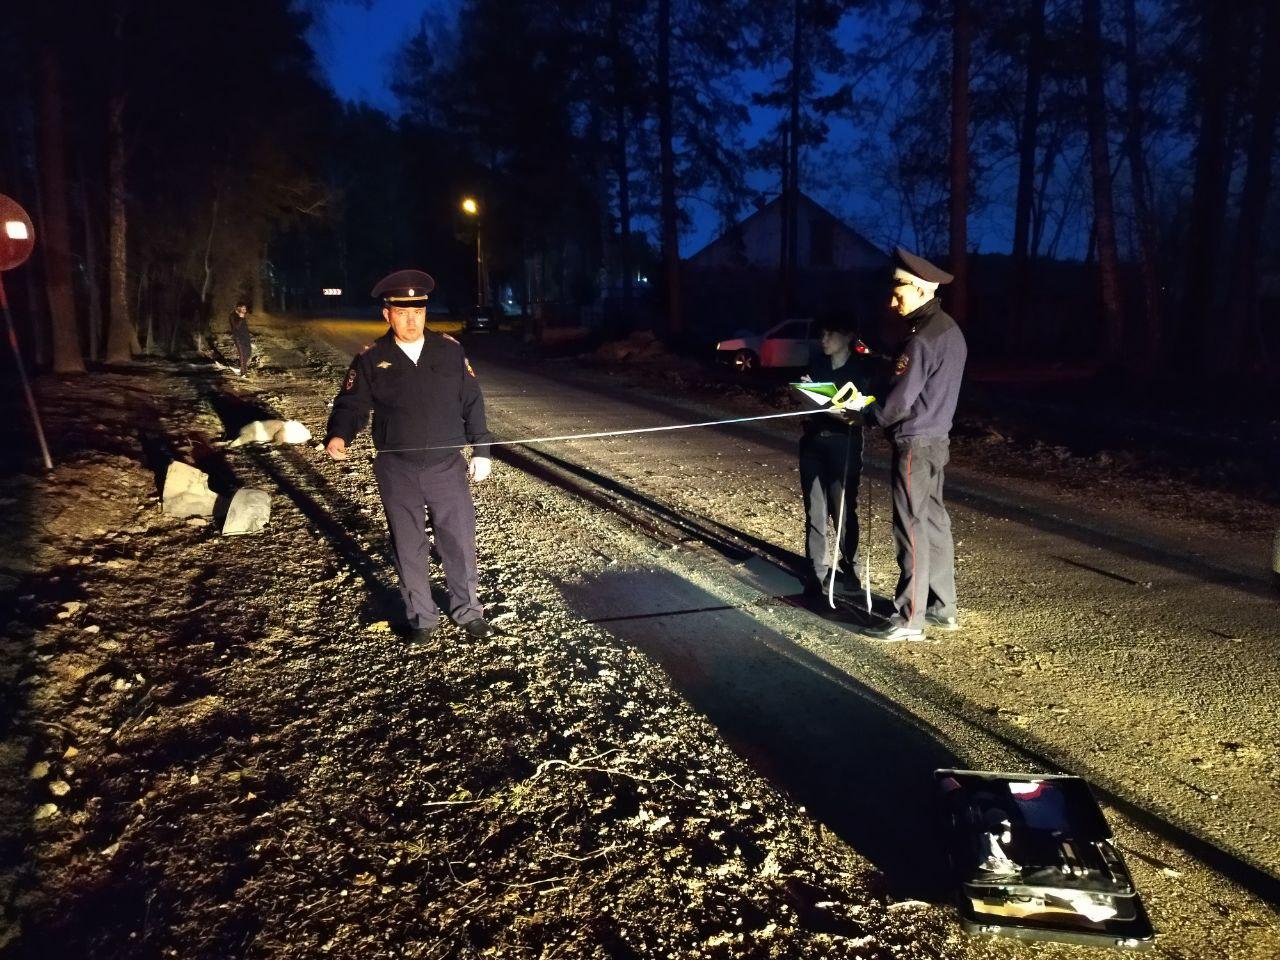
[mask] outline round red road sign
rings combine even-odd
[[[21,265],[29,258],[34,246],[34,229],[30,218],[22,206],[8,196],[0,194],[0,271],[6,271]]]

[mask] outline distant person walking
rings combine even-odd
[[[953,319],[941,309],[936,288],[953,280],[952,275],[899,246],[895,250],[896,261],[890,307],[910,323],[910,333],[895,363],[891,384],[882,404],[874,406],[875,420],[887,430],[892,446],[891,475],[894,537],[900,574],[895,595],[895,613],[885,625],[865,630],[866,635],[884,641],[921,640],[926,625],[945,630],[958,629],[953,542],[950,519],[943,502],[944,469],[949,459],[949,438],[967,356],[965,337]]]
[[[251,336],[248,324],[248,304],[241,300],[236,305],[229,318],[230,332],[237,351],[239,362],[239,375],[243,377],[247,376],[252,352]]]

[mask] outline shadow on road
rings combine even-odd
[[[725,607],[717,598],[666,571],[630,570],[560,585],[574,610],[661,664],[674,686],[756,770],[840,836],[882,872],[893,895],[939,901],[945,897],[945,862],[935,831],[931,788],[934,769],[956,765],[956,757],[929,732],[778,632],[764,627],[747,612]]]

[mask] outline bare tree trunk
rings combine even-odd
[[[41,189],[45,219],[42,249],[53,341],[53,370],[58,373],[81,373],[85,370],[79,338],[72,288],[71,250],[68,206],[69,188],[66,172],[61,69],[52,46],[42,45],[39,54],[39,137]]]
[[[122,66],[118,61],[113,68],[112,90],[108,100],[108,116],[107,131],[109,232],[108,285],[109,319],[106,359],[109,363],[128,362],[131,358],[131,349],[136,336],[132,319],[128,312],[127,269],[126,152],[125,147],[124,115],[126,96],[123,87]],[[114,55],[117,61],[122,57],[123,10],[117,8],[114,17]]]
[[[953,51],[951,86],[950,192],[949,215],[950,237],[949,268],[954,277],[951,287],[950,311],[957,321],[963,323],[967,318],[969,293],[968,284],[967,231],[969,165],[968,133],[970,117],[969,80],[972,25],[969,0],[954,0],[952,33]]]
[[[32,79],[26,72],[20,71],[13,79],[14,87],[7,97],[0,97],[0,123],[6,134],[3,138],[6,162],[0,174],[10,194],[29,197],[29,211],[35,224],[44,222],[35,152],[36,105]],[[22,340],[36,366],[45,366],[50,360],[48,340],[47,297],[39,270],[29,269],[21,271],[23,297],[27,308],[19,311],[15,319],[26,328]],[[11,299],[17,292],[12,283],[6,288]]]
[[[200,294],[200,308],[201,314],[197,321],[196,344],[199,351],[204,352],[204,336],[207,327],[211,342],[213,337],[211,326],[212,313],[209,304],[213,273],[212,252],[217,225],[220,190],[214,197],[211,213],[211,220],[203,260],[203,279]]]
[[[1094,231],[1098,256],[1102,320],[1101,359],[1108,365],[1118,360],[1122,351],[1124,324],[1108,142],[1102,47],[1101,0],[1083,0],[1083,19],[1085,58],[1086,108],[1094,213]]]
[[[613,107],[615,156],[614,161],[617,181],[619,216],[619,258],[623,281],[623,293],[628,312],[634,296],[634,272],[631,247],[631,213],[628,133],[626,112],[627,100],[626,94],[630,86],[623,58],[618,0],[612,0],[610,7],[610,38],[614,86]]]
[[[166,340],[166,355],[172,356],[176,353],[177,345],[177,339],[181,321],[182,299],[180,284],[184,281],[176,268],[169,268],[169,283],[161,287],[169,292],[168,301],[168,334]]]
[[[84,236],[84,247],[88,301],[87,343],[89,359],[94,361],[98,360],[103,341],[104,319],[101,284],[102,280],[99,241],[89,195],[89,183],[82,154],[78,154],[77,161],[80,185],[79,195]]]
[[[139,272],[139,289],[135,308],[137,316],[145,318],[145,327],[146,333],[142,351],[149,356],[155,354],[156,341],[154,296],[149,287],[150,264],[144,262]]]
[[[257,256],[252,262],[251,293],[252,302],[251,310],[255,313],[268,313],[263,279],[264,267],[267,257],[267,244],[264,239]]]
[[[1156,262],[1157,240],[1154,220],[1148,199],[1150,182],[1144,151],[1145,126],[1142,102],[1144,85],[1138,50],[1136,0],[1124,0],[1128,129],[1126,141],[1138,239],[1143,305],[1142,369],[1145,377],[1151,378],[1160,367],[1163,349],[1162,310]]]
[[[547,256],[545,247],[540,247],[538,255],[538,303],[535,310],[534,323],[534,338],[537,343],[542,343],[544,338],[546,324],[547,300]]]
[[[1026,349],[1026,323],[1029,310],[1030,286],[1030,257],[1028,249],[1036,171],[1035,166],[1040,93],[1044,61],[1044,17],[1046,0],[1028,0],[1028,39],[1024,104],[1019,136],[1019,175],[1015,207],[1015,222],[1013,248],[1013,283],[1011,339],[1016,349]]]
[[[783,124],[780,155],[781,160],[779,206],[778,210],[779,222],[778,296],[777,305],[778,313],[775,319],[778,323],[787,318],[790,311],[789,289],[790,285],[788,276],[790,259],[789,251],[791,218],[789,213],[791,202],[789,186],[791,181],[789,158],[789,126]]]
[[[678,210],[676,199],[676,173],[674,160],[670,43],[672,34],[671,11],[671,0],[658,0],[658,104],[661,162],[661,239],[666,299],[667,332],[675,336],[683,331],[681,305]]]
[[[796,279],[799,261],[798,250],[799,164],[800,146],[802,138],[800,102],[803,79],[803,51],[802,40],[803,0],[793,0],[793,39],[791,57],[789,137],[787,167],[789,176],[785,188],[788,199],[785,209],[787,217],[785,228],[787,240],[786,252],[787,256],[783,281],[784,299],[788,313],[794,312]]]
[[[1041,157],[1039,184],[1035,193],[1033,227],[1030,242],[1029,255],[1031,259],[1037,258],[1041,250],[1048,217],[1046,206],[1049,184],[1056,169],[1062,146],[1061,130],[1053,129]]]
[[[1241,195],[1239,220],[1232,264],[1233,281],[1230,287],[1222,349],[1219,358],[1219,371],[1225,375],[1245,368],[1244,358],[1250,338],[1258,334],[1258,261],[1270,187],[1277,118],[1280,107],[1280,3],[1266,3],[1258,86],[1253,113],[1254,121],[1249,140],[1247,169]]]
[[[1182,341],[1189,345],[1180,357],[1184,369],[1191,370],[1196,363],[1198,351],[1190,346],[1202,342],[1215,297],[1219,250],[1224,229],[1226,195],[1230,161],[1227,139],[1230,80],[1234,72],[1231,60],[1231,24],[1233,5],[1214,0],[1201,0],[1201,69],[1199,79],[1200,124],[1195,156],[1195,173],[1189,221]]]

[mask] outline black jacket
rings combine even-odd
[[[373,442],[378,451],[414,451],[400,454],[424,465],[440,462],[457,453],[458,449],[420,450],[425,447],[460,447],[470,443],[476,456],[488,457],[492,437],[486,426],[483,397],[477,380],[460,344],[451,337],[427,331],[421,355],[416,365],[397,344],[390,330],[354,358],[333,407],[327,429],[327,438],[339,437],[350,444],[373,412]]]

